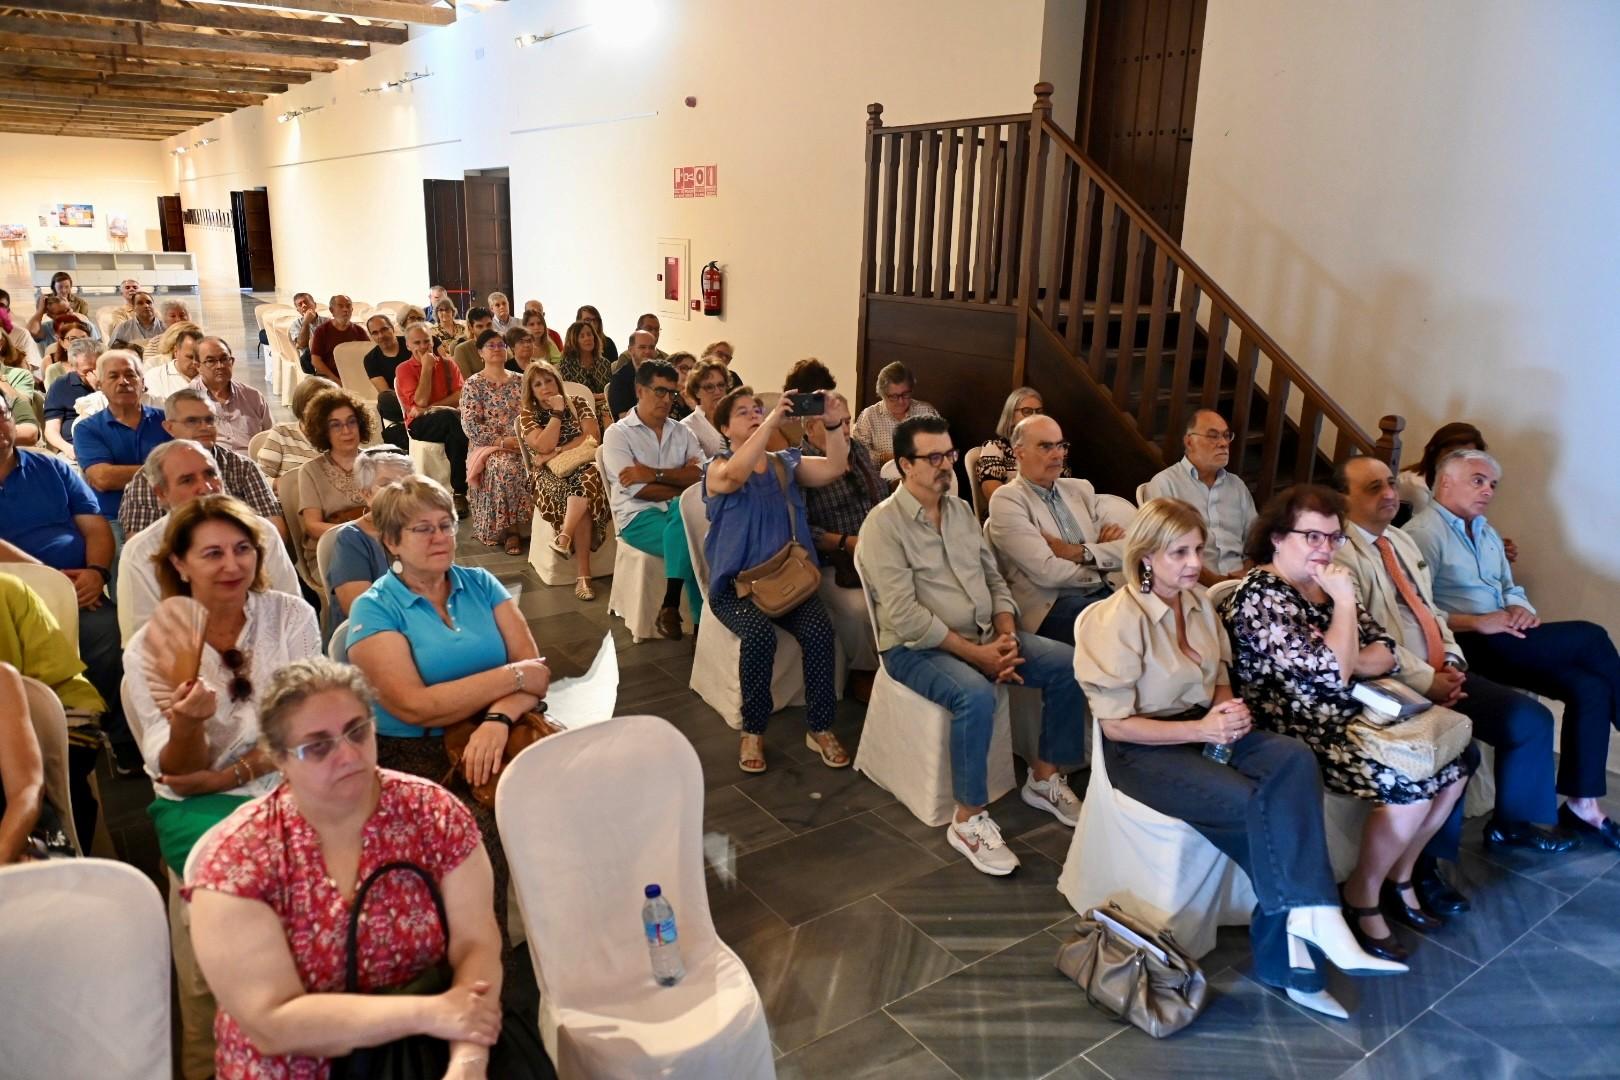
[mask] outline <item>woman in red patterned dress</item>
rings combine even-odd
[[[321,658],[293,662],[275,673],[259,707],[263,739],[285,779],[276,789],[237,810],[199,843],[184,893],[192,906],[192,936],[198,959],[218,1002],[216,1067],[219,1080],[326,1080],[332,1058],[411,1035],[427,1034],[450,1042],[450,1079],[482,1080],[500,1027],[501,939],[494,916],[491,869],[472,816],[453,795],[429,781],[377,767],[372,692],[359,670]],[[358,937],[358,994],[345,993],[346,937],[356,890],[375,869],[400,860],[424,869],[442,892],[449,932],[449,951],[429,891],[417,875],[395,872],[379,877],[367,896]],[[425,994],[377,993],[409,983],[447,959],[453,974],[447,991]]]

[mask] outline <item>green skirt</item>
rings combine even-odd
[[[166,864],[175,874],[183,877],[186,860],[195,844],[209,828],[223,820],[240,805],[249,801],[249,797],[222,793],[217,793],[177,799],[155,798],[147,811],[153,821],[162,856]]]

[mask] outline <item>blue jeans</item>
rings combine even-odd
[[[952,713],[950,742],[954,799],[965,807],[982,807],[988,803],[987,763],[997,704],[996,684],[974,667],[940,649],[915,650],[897,645],[883,654],[884,667],[893,679]],[[1016,635],[1024,664],[1016,669],[1024,685],[1042,690],[1042,721],[1038,753],[1043,761],[1060,766],[1080,766],[1084,760],[1084,733],[1090,720],[1084,696],[1073,675],[1073,648],[1021,631]]]
[[[1067,593],[1060,594],[1036,631],[1037,635],[1072,646],[1074,642],[1074,629],[1076,618],[1089,606],[1108,597],[1111,593],[1106,588],[1089,594]]]

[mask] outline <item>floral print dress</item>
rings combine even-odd
[[[1464,773],[1461,759],[1450,762],[1429,780],[1413,781],[1367,755],[1349,736],[1347,726],[1362,710],[1342,680],[1339,661],[1324,638],[1333,614],[1333,603],[1314,604],[1284,579],[1256,567],[1222,605],[1221,615],[1233,639],[1232,681],[1234,692],[1250,706],[1256,727],[1301,739],[1316,753],[1326,788],[1376,803],[1402,805],[1429,799]],[[1358,605],[1359,646],[1380,642],[1394,649],[1393,639]]]
[[[598,550],[605,541],[611,519],[611,510],[605,486],[593,462],[584,464],[565,477],[560,477],[544,464],[551,455],[535,455],[527,447],[527,436],[531,431],[543,429],[554,415],[542,406],[531,412],[524,410],[519,422],[519,435],[524,441],[526,459],[533,488],[534,504],[541,517],[556,531],[560,532],[565,518],[567,501],[571,495],[587,499],[592,522],[591,551]],[[576,394],[571,403],[571,411],[562,414],[557,446],[563,446],[584,434],[578,416],[595,417],[594,408],[589,400]]]
[[[518,451],[496,450],[489,454],[476,484],[469,481],[468,501],[472,512],[474,534],[481,543],[497,545],[507,533],[520,530],[530,519],[533,509],[529,486],[521,456]],[[514,373],[502,384],[497,385],[480,372],[467,380],[463,387],[460,405],[462,423],[471,448],[496,446],[500,440],[514,436],[521,397],[521,378]]]

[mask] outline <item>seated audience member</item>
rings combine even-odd
[[[1437,469],[1432,501],[1406,528],[1432,573],[1435,600],[1468,657],[1472,673],[1564,703],[1557,788],[1567,799],[1558,816],[1560,824],[1579,836],[1592,836],[1611,848],[1620,849],[1620,826],[1607,816],[1598,801],[1606,792],[1605,765],[1612,726],[1620,726],[1620,656],[1604,628],[1588,621],[1543,622],[1523,588],[1516,583],[1500,537],[1484,516],[1502,476],[1499,464],[1484,450],[1461,450],[1443,458]]]
[[[101,352],[102,343],[99,337],[91,334],[91,325],[75,316],[64,314],[55,323],[55,336],[51,341],[42,345],[42,370],[48,385],[58,376],[52,374],[52,369],[66,366],[69,361],[68,349],[72,342],[81,338],[93,341]]]
[[[443,360],[433,351],[430,333],[419,324],[406,331],[406,343],[412,355],[395,370],[395,391],[403,407],[408,435],[417,441],[442,443],[449,462],[453,493],[458,500],[466,499],[468,444],[458,411],[463,387],[463,377],[457,363]]]
[[[543,309],[534,308],[525,310],[522,319],[522,327],[535,337],[537,349],[537,357],[553,364],[560,360],[562,339],[557,331],[550,329]]]
[[[15,668],[22,676],[36,679],[51,688],[67,713],[67,768],[70,800],[80,851],[90,853],[101,808],[90,781],[104,743],[99,719],[107,713],[106,701],[86,676],[86,667],[73,644],[38,594],[17,578],[5,573],[6,565],[0,561],[0,662]],[[131,740],[128,748],[131,765],[140,760]],[[0,704],[0,724],[10,710]]]
[[[449,301],[449,297],[447,288],[441,285],[430,285],[427,300],[428,310],[432,310],[441,302]]]
[[[938,412],[930,405],[912,397],[915,378],[904,364],[897,361],[883,367],[877,377],[877,391],[881,400],[863,410],[855,422],[854,437],[865,445],[880,465],[896,457],[893,447],[893,434],[898,425],[908,419],[919,417],[938,417]]]
[[[714,425],[714,414],[719,402],[728,392],[727,368],[719,361],[706,359],[698,363],[682,382],[684,389],[683,395],[691,404],[691,409],[679,422],[689,429],[699,444],[703,459],[709,459],[720,453],[725,446],[723,437]]]
[[[1418,930],[1439,927],[1444,920],[1423,911],[1411,883],[1416,862],[1462,794],[1476,759],[1471,748],[1428,779],[1413,780],[1372,758],[1350,734],[1347,726],[1361,714],[1362,706],[1350,693],[1353,680],[1388,675],[1396,668],[1395,643],[1357,603],[1354,577],[1332,557],[1345,540],[1341,498],[1329,488],[1300,484],[1274,496],[1252,526],[1247,555],[1255,564],[1222,607],[1222,617],[1233,639],[1233,690],[1248,704],[1256,727],[1301,739],[1315,751],[1326,789],[1374,803],[1363,830],[1358,861],[1342,888],[1346,913],[1355,917],[1350,925],[1363,949],[1385,959],[1404,963],[1408,951],[1390,932],[1384,913]]]
[[[496,291],[489,294],[486,300],[488,307],[492,314],[491,329],[502,335],[514,327],[520,325],[520,321],[513,317],[513,311],[510,299],[505,293]]]
[[[1418,461],[1401,470],[1395,479],[1402,507],[1395,524],[1404,527],[1414,515],[1427,507],[1431,501],[1439,463],[1452,452],[1460,450],[1489,451],[1482,433],[1475,425],[1465,422],[1453,422],[1441,426],[1431,437]],[[1509,563],[1516,562],[1518,555],[1517,545],[1512,539],[1503,537],[1502,542]]]
[[[317,375],[310,356],[313,333],[318,327],[330,320],[330,316],[320,315],[314,296],[306,291],[294,294],[293,304],[297,312],[297,317],[289,328],[289,335],[297,352],[302,370],[308,375]]]
[[[190,387],[201,375],[198,353],[198,347],[205,336],[201,328],[192,323],[184,322],[165,329],[158,341],[155,352],[150,358],[143,358],[146,393],[163,400],[179,389]]]
[[[140,626],[148,622],[162,597],[152,554],[163,544],[171,513],[202,495],[215,495],[227,492],[216,455],[219,450],[192,438],[179,436],[152,449],[136,482],[143,483],[161,516],[139,529],[126,529],[127,539],[120,554],[117,576],[118,617],[122,642],[127,646]],[[301,594],[298,576],[282,541],[279,512],[273,522],[258,507],[248,504],[255,515],[254,523],[266,536],[265,570],[269,589],[297,596]],[[125,510],[131,501],[126,495]]]
[[[1013,429],[1026,418],[1045,414],[1042,396],[1030,386],[1016,388],[1006,399],[995,429],[995,434],[984,445],[977,460],[976,475],[970,479],[978,484],[986,505],[996,490],[1016,477],[1016,463],[1011,440]],[[1066,467],[1061,475],[1068,476]]]
[[[49,295],[42,298],[42,305],[27,322],[27,328],[38,348],[42,350],[60,339],[68,327],[82,327],[90,337],[98,342],[102,340],[100,329],[89,315],[76,312],[66,301],[57,296]]]
[[[501,937],[494,915],[497,894],[477,823],[443,787],[378,766],[374,693],[356,669],[317,658],[296,662],[275,673],[264,692],[261,714],[265,750],[285,779],[270,795],[243,808],[201,849],[186,888],[198,963],[219,1002],[217,1063],[219,1077],[327,1076],[333,1060],[358,1049],[417,1034],[448,1040],[454,1080],[482,1080],[501,1024]],[[359,927],[353,960],[362,994],[345,994],[347,949],[341,946],[349,929],[351,897],[375,874]],[[404,993],[442,962],[451,966],[453,986],[428,992]],[[433,897],[416,873],[377,871],[401,863],[423,870],[442,895],[446,933],[441,935]]]
[[[521,326],[515,326],[503,336],[508,352],[508,357],[505,366],[508,370],[520,373],[526,371],[529,365],[533,363],[537,355],[536,339],[528,330]]]
[[[296,472],[307,567],[316,566],[316,548],[321,534],[364,515],[368,502],[354,474],[362,449],[373,438],[371,415],[354,395],[341,388],[321,392],[309,401],[302,419],[305,436],[320,455]]]
[[[1017,629],[1015,605],[969,504],[946,496],[957,455],[943,417],[923,416],[906,419],[894,429],[892,446],[902,474],[901,486],[870,513],[861,531],[858,564],[875,606],[879,646],[888,675],[951,713],[952,784],[957,805],[946,839],[979,871],[994,875],[1009,874],[1020,864],[987,811],[987,761],[1000,683],[1017,683],[1041,689],[1043,698],[1039,751],[1020,796],[1072,828],[1078,821],[1079,801],[1068,785],[1061,768],[1081,766],[1085,756],[1086,703],[1074,677],[1072,648]]]
[[[565,382],[576,382],[587,386],[596,396],[598,404],[606,404],[605,391],[611,377],[611,361],[602,351],[602,339],[592,323],[580,320],[568,328],[558,369]]]
[[[523,376],[518,429],[535,508],[554,532],[551,549],[576,561],[575,597],[593,601],[591,554],[607,540],[612,519],[607,489],[594,461],[584,461],[561,474],[549,464],[559,454],[601,442],[602,432],[589,398],[582,395],[566,398],[559,373],[549,363],[535,362]]]
[[[97,362],[98,384],[107,397],[107,408],[80,420],[72,429],[76,457],[90,486],[96,491],[103,517],[116,522],[126,486],[136,475],[150,450],[171,437],[164,427],[164,410],[142,404],[143,381],[141,361],[129,352],[111,351],[102,354]]]
[[[723,340],[711,343],[706,347],[701,355],[702,360],[716,360],[727,368],[728,385],[727,393],[743,384],[739,375],[731,369],[734,353],[731,343]]]
[[[677,389],[674,368],[664,361],[648,360],[636,371],[637,405],[607,429],[602,438],[602,462],[608,474],[610,502],[620,541],[665,561],[666,590],[656,622],[660,636],[679,641],[683,632],[678,605],[683,585],[694,624],[701,618],[702,605],[678,504],[681,492],[701,478],[702,451],[690,429],[668,418]],[[576,337],[571,327],[569,341]]]
[[[376,393],[376,407],[384,425],[383,438],[403,450],[408,450],[407,436],[404,427],[404,412],[393,386],[398,367],[410,357],[411,353],[386,312],[377,312],[368,317],[365,324],[366,331],[375,346],[364,357],[365,373]]]
[[[388,571],[389,558],[380,543],[380,532],[368,508],[377,493],[389,484],[413,475],[413,464],[405,455],[386,450],[361,454],[355,465],[354,479],[367,500],[368,511],[358,518],[337,527],[323,585],[336,604],[332,619],[334,625],[348,615],[355,600]]]
[[[72,437],[78,418],[76,406],[78,401],[98,392],[97,363],[101,354],[100,345],[82,336],[68,342],[67,354],[71,370],[48,382],[45,401],[45,442],[70,461],[76,460]],[[82,335],[83,331],[75,328],[77,334]]]
[[[697,359],[691,352],[679,351],[668,356],[668,362],[676,369],[678,381],[682,391],[678,394],[672,407],[671,417],[678,422],[684,420],[690,413],[693,407],[687,396],[685,387],[687,378],[697,363]]]
[[[144,342],[163,333],[164,325],[157,315],[152,296],[143,292],[136,294],[132,302],[132,316],[114,326],[111,337],[135,342]]]
[[[46,799],[44,764],[31,716],[22,677],[13,665],[0,660],[0,867],[40,858],[72,856],[76,853],[63,825],[58,810]]]
[[[290,407],[295,420],[279,422],[273,425],[267,438],[260,448],[255,462],[266,477],[273,482],[283,475],[292,472],[320,454],[310,443],[302,429],[301,420],[310,400],[322,390],[338,389],[337,383],[318,376],[311,376],[300,380],[291,396]]]
[[[91,314],[88,304],[82,296],[78,294],[71,275],[64,271],[59,271],[52,275],[50,286],[50,294],[59,298],[66,302],[74,313],[88,320]]]
[[[203,339],[197,346],[200,373],[192,388],[206,392],[214,407],[218,431],[218,440],[228,448],[240,454],[246,454],[253,436],[271,428],[270,411],[261,391],[234,378],[235,358],[228,344],[222,338],[209,336]]]
[[[606,393],[608,408],[612,416],[616,420],[635,406],[635,373],[645,360],[653,358],[656,338],[649,330],[638,329],[629,335],[626,353],[620,358],[623,362],[614,372],[608,382]]]
[[[435,351],[447,359],[453,359],[453,348],[463,337],[467,328],[457,317],[457,310],[453,301],[445,298],[435,302],[430,310],[433,320],[429,327],[433,340]]]
[[[854,439],[846,439],[849,448],[846,467],[836,479],[824,485],[806,487],[804,493],[814,546],[823,564],[843,569],[841,583],[859,584],[854,577],[853,557],[858,545],[860,529],[870,511],[887,496],[888,491],[868,450]],[[807,417],[798,450],[803,456],[816,457],[827,455],[828,433],[842,431],[847,434],[848,402],[840,392],[826,391],[828,409],[837,402],[838,411],[846,420],[830,424],[824,417]]]
[[[492,328],[481,335],[479,343],[484,367],[464,383],[460,406],[462,424],[468,443],[467,481],[474,536],[487,546],[503,545],[507,554],[518,555],[523,551],[522,530],[531,522],[533,506],[518,433],[518,421],[522,398],[522,376],[506,367],[509,351],[503,337]]]
[[[1494,746],[1497,790],[1494,815],[1485,832],[1486,842],[1554,853],[1570,849],[1576,841],[1551,828],[1556,820],[1552,746],[1554,723],[1551,713],[1534,699],[1470,672],[1444,613],[1434,603],[1430,573],[1414,541],[1391,523],[1399,509],[1396,480],[1386,464],[1373,457],[1348,458],[1334,470],[1335,485],[1346,498],[1349,519],[1348,540],[1336,557],[1354,576],[1358,604],[1396,640],[1397,678],[1416,691],[1471,718],[1475,738]],[[1414,880],[1423,908],[1443,916],[1467,910],[1467,901],[1440,877],[1436,859],[1457,860],[1462,821],[1459,807],[1417,861]]]
[[[471,811],[489,845],[495,877],[496,919],[505,934],[508,870],[492,810],[478,802],[467,785],[484,784],[499,772],[511,724],[542,702],[550,679],[525,618],[507,590],[487,569],[455,565],[456,521],[451,495],[432,479],[411,477],[386,486],[373,500],[371,511],[392,569],[352,603],[348,631],[349,659],[373,681],[378,693],[378,761],[385,767],[432,779],[445,777],[447,760],[442,729],[471,717],[482,717],[459,766],[458,796]]]
[[[43,371],[43,367],[39,362],[39,346],[28,329],[25,320],[21,319],[12,311],[10,293],[0,288],[0,327],[19,355],[25,358],[27,366]]]
[[[1229,676],[1230,640],[1199,579],[1206,526],[1198,510],[1178,500],[1158,499],[1143,505],[1123,541],[1124,587],[1079,615],[1075,639],[1075,669],[1098,727],[1110,786],[1160,812],[1183,820],[1244,869],[1258,896],[1249,927],[1256,977],[1306,1007],[1344,1020],[1348,1014],[1331,996],[1305,944],[1313,944],[1347,972],[1395,973],[1406,969],[1361,951],[1342,916],[1324,834],[1323,791],[1312,749],[1299,739],[1253,727],[1249,706],[1234,695]],[[1203,756],[1205,746],[1227,747],[1232,757],[1225,765]]]
[[[176,299],[168,299],[159,305],[159,311],[166,328],[182,323],[193,321],[188,307],[183,301]]]
[[[482,368],[482,359],[478,351],[477,340],[482,334],[493,327],[493,315],[488,308],[474,307],[468,310],[465,335],[454,344],[452,358],[463,379],[469,378]]]
[[[617,359],[619,352],[618,348],[614,340],[603,333],[603,323],[598,309],[591,305],[581,305],[577,310],[575,322],[589,322],[601,344],[601,352],[610,364]]]
[[[195,389],[185,388],[172,394],[164,404],[164,429],[172,438],[194,440],[209,450],[225,492],[247,503],[252,510],[270,523],[279,537],[285,538],[286,528],[280,504],[266,479],[253,462],[219,443],[212,405],[203,393]],[[143,468],[126,486],[118,520],[127,538],[144,529],[166,512],[151,483],[152,475]]]
[[[36,414],[33,396],[37,385],[33,374],[8,337],[0,334],[0,394],[10,406],[13,420],[15,444],[19,446],[36,446],[42,438],[42,418]]]
[[[338,294],[329,299],[330,318],[314,327],[310,335],[309,354],[312,374],[317,374],[341,384],[342,380],[336,365],[335,350],[338,345],[348,342],[363,342],[367,340],[366,329],[352,322],[353,304],[348,296]]]
[[[634,333],[639,332],[645,332],[650,334],[652,338],[652,357],[661,360],[668,360],[669,356],[657,346],[661,336],[661,325],[657,315],[650,313],[645,313],[638,317]],[[621,365],[616,361],[614,365],[614,372],[618,371]]]
[[[115,323],[124,321],[134,317],[134,300],[136,296],[144,291],[137,280],[132,278],[126,278],[120,283],[119,290],[122,303],[114,309]]]
[[[1224,579],[1238,579],[1245,572],[1244,547],[1257,511],[1248,487],[1241,478],[1227,470],[1234,433],[1223,417],[1211,410],[1199,409],[1189,419],[1183,439],[1185,457],[1154,476],[1147,484],[1147,498],[1176,498],[1197,508],[1204,516],[1210,532],[1204,549],[1205,573],[1202,583],[1207,586]]]
[[[741,641],[738,679],[742,694],[742,731],[738,766],[746,773],[766,771],[763,735],[774,707],[772,687],[778,626],[796,638],[801,650],[809,732],[806,742],[829,768],[846,768],[851,760],[831,730],[836,708],[834,681],[836,649],[833,627],[819,596],[813,594],[786,614],[773,617],[761,611],[752,598],[737,595],[735,576],[771,558],[790,542],[815,550],[801,488],[821,487],[842,478],[848,459],[845,406],[828,401],[826,418],[833,426],[825,457],[804,458],[796,449],[773,453],[766,449],[771,436],[793,409],[785,395],[767,416],[747,386],[726,395],[717,408],[717,423],[732,450],[708,462],[702,479],[709,529],[703,546],[710,576],[708,598],[714,616]]]
[[[1056,420],[1035,414],[1012,428],[1013,479],[999,486],[992,497],[985,532],[1016,604],[1022,629],[1072,646],[1076,617],[1090,605],[1107,597],[1111,589],[1104,575],[1120,570],[1124,529],[1101,515],[1095,490],[1088,481],[1062,477],[1069,447]]]

